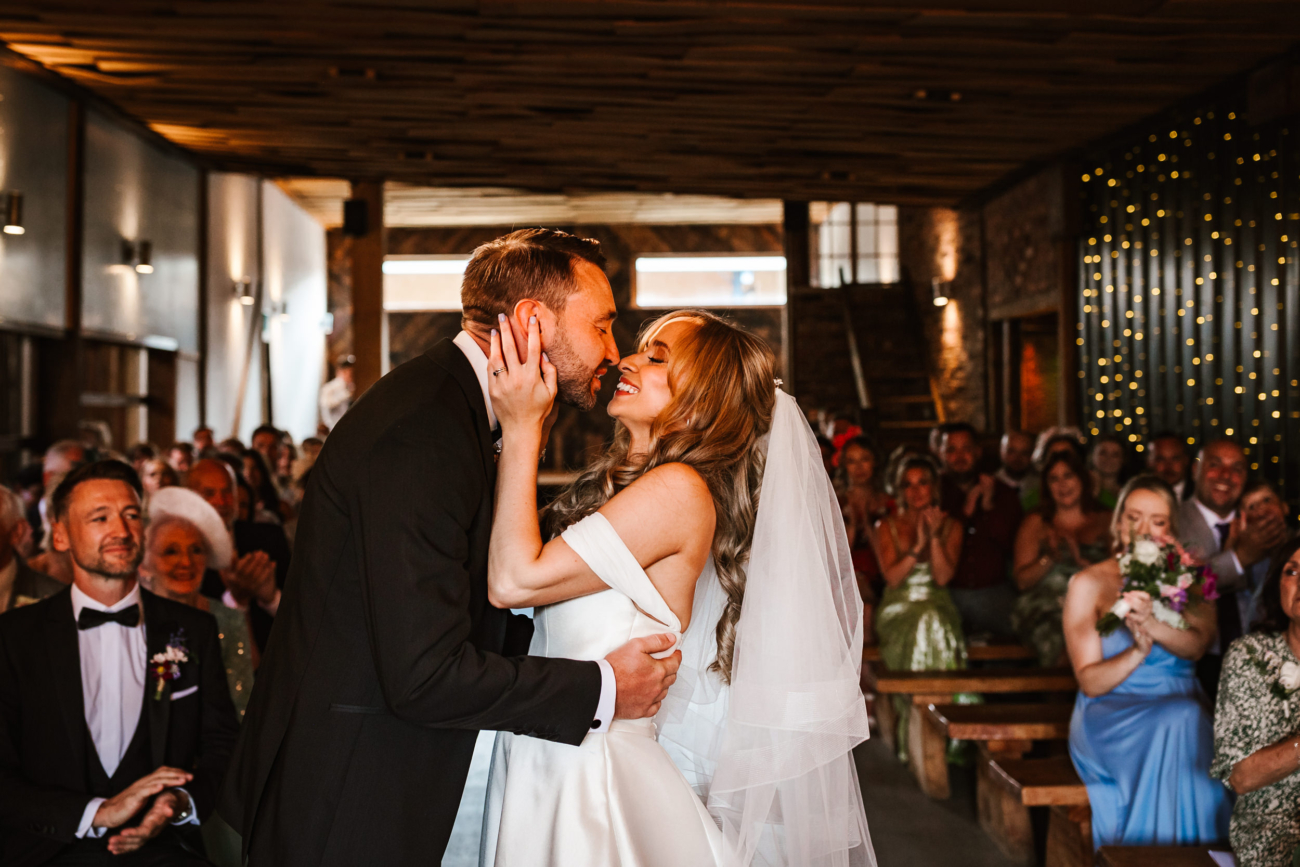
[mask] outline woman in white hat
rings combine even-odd
[[[145,535],[145,554],[140,573],[142,584],[153,593],[210,612],[217,621],[223,659],[233,702],[242,721],[253,683],[255,644],[251,641],[246,612],[228,607],[219,600],[204,596],[200,592],[205,571],[210,568],[220,570],[228,567],[233,559],[233,542],[218,513],[196,493],[179,486],[159,489],[150,499],[148,507],[149,522]]]

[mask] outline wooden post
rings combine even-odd
[[[807,290],[810,284],[810,228],[809,203],[805,201],[786,201],[783,205],[783,244],[786,263],[787,289],[787,302],[783,311],[782,334],[782,343],[784,390],[793,395],[797,395],[795,368],[798,364],[794,344],[796,339],[798,308],[798,293]]]
[[[354,353],[356,360],[354,371],[357,397],[378,380],[382,372],[383,318],[383,276],[382,269],[386,244],[384,221],[384,192],[382,180],[352,183],[353,197],[367,201],[367,225],[365,234],[354,239],[351,249],[352,273],[352,321]]]

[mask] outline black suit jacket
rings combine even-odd
[[[7,865],[41,864],[72,842],[90,796],[87,791],[87,746],[77,627],[72,612],[71,590],[67,588],[49,599],[0,615],[0,863]],[[146,711],[149,715],[152,766],[173,766],[195,774],[187,787],[201,820],[211,812],[239,728],[225,678],[215,619],[209,614],[141,590],[149,656],[162,651],[172,637],[182,631],[190,662],[181,664],[181,678],[167,682],[162,699],[154,700],[152,679],[146,681]],[[196,686],[198,691],[173,700],[172,695]]]
[[[592,724],[602,682],[596,663],[525,656],[532,622],[489,606],[485,579],[496,467],[481,388],[470,365],[456,345],[444,340],[427,353],[395,369],[370,389],[332,431],[309,479],[299,518],[292,567],[244,722],[219,812],[242,834],[251,865],[438,864],[454,820],[478,729],[505,730],[578,745]]]
[[[6,611],[21,600],[26,604],[31,604],[27,600],[40,600],[53,595],[64,589],[66,585],[30,567],[22,558],[15,554],[17,561],[17,573],[6,604]]]

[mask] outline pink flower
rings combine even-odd
[[[1177,587],[1184,590],[1190,587],[1195,582],[1190,572],[1184,572],[1179,575],[1177,581]]]
[[[1202,573],[1202,597],[1208,601],[1213,601],[1218,599],[1219,595],[1217,591],[1217,575],[1210,568],[1205,568]]]

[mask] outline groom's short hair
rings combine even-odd
[[[478,247],[467,265],[462,283],[461,295],[463,320],[494,326],[500,313],[509,315],[519,301],[533,298],[558,314],[577,287],[573,272],[573,259],[582,259],[604,270],[606,262],[598,241],[551,229],[534,228],[515,231]]]

